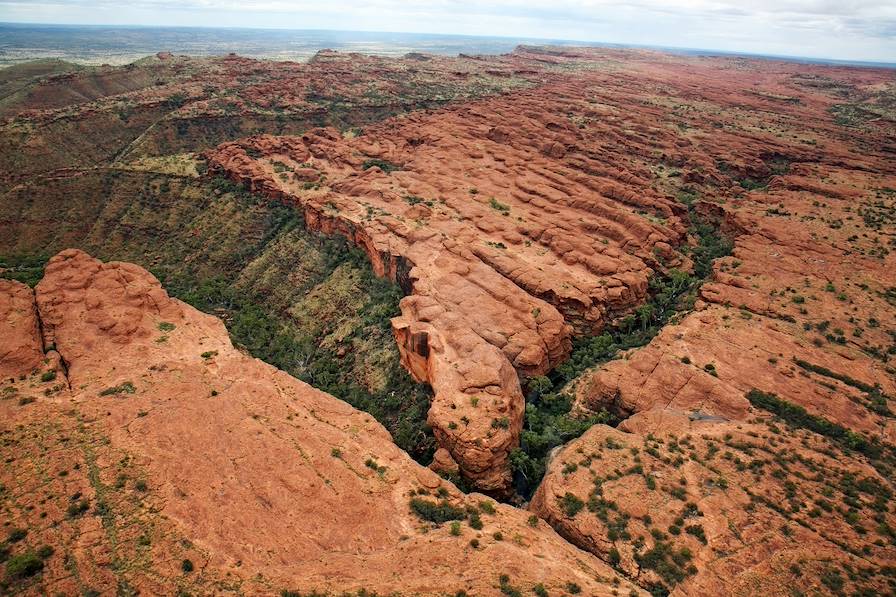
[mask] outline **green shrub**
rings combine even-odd
[[[136,389],[133,383],[129,381],[127,381],[117,386],[110,387],[105,389],[100,392],[100,396],[104,396],[115,395],[124,393],[131,394],[135,393]]]
[[[56,370],[51,370],[43,373],[40,378],[41,382],[49,382],[55,380],[57,376]]]
[[[616,547],[612,547],[608,553],[608,559],[609,563],[613,566],[617,566],[621,561],[621,555]]]
[[[44,561],[35,553],[28,551],[12,557],[6,562],[6,580],[11,581],[27,578],[33,576],[44,569]]]
[[[690,534],[698,538],[705,545],[707,541],[703,527],[700,525],[690,525],[685,527],[685,531]]]
[[[79,516],[85,513],[89,508],[89,503],[87,499],[81,499],[70,504],[67,509],[67,514],[70,518],[74,518]]]
[[[444,500],[439,503],[421,498],[412,498],[410,501],[410,506],[413,513],[423,520],[439,524],[452,520],[463,520],[465,517],[465,510],[454,506]]]
[[[373,158],[364,161],[361,168],[365,171],[373,167],[377,167],[385,173],[388,174],[394,171],[402,169],[398,166],[385,160]]]
[[[6,540],[10,543],[14,543],[18,542],[22,540],[27,536],[28,532],[26,529],[15,528],[10,531]]]
[[[471,527],[476,530],[480,530],[483,528],[483,524],[481,520],[480,516],[478,512],[470,512],[469,515],[469,523]]]
[[[501,574],[499,578],[499,586],[501,593],[510,597],[522,597],[521,591],[510,584],[510,580],[509,575],[505,574]]]
[[[45,560],[52,556],[55,552],[54,548],[48,545],[43,545],[38,549],[37,554],[41,559]]]
[[[510,210],[509,206],[506,205],[499,202],[493,197],[490,200],[490,207],[506,215],[508,214]]]
[[[843,577],[835,570],[827,570],[821,577],[821,582],[835,593],[840,593],[845,583]]]
[[[385,473],[387,469],[384,465],[379,465],[378,462],[371,458],[368,458],[365,462],[365,466],[366,466],[381,475]]]
[[[184,573],[191,573],[194,569],[194,565],[190,559],[184,559],[181,564],[181,568]]]
[[[685,549],[676,552],[670,543],[663,541],[657,541],[651,549],[645,552],[635,554],[635,560],[641,568],[654,570],[668,585],[673,586],[684,580],[691,571],[685,567],[692,557],[691,553]]]
[[[573,518],[580,511],[581,511],[585,504],[582,500],[570,492],[566,492],[562,497],[558,498],[558,502],[567,517]]]

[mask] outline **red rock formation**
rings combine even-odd
[[[846,591],[891,592],[887,569],[896,556],[887,530],[894,523],[889,505],[896,427],[893,416],[896,390],[892,366],[894,315],[892,296],[896,283],[890,250],[892,199],[896,169],[881,147],[890,123],[855,131],[833,126],[829,112],[832,100],[798,91],[801,101],[776,107],[772,115],[751,115],[752,130],[769,129],[772,121],[793,134],[779,137],[751,132],[727,133],[738,103],[756,104],[721,76],[689,99],[718,106],[719,133],[693,135],[680,146],[715,157],[717,164],[696,168],[691,155],[675,155],[674,163],[687,172],[686,185],[662,180],[664,187],[707,198],[694,209],[723,218],[721,233],[735,237],[734,255],[716,261],[710,280],[701,288],[695,311],[666,327],[648,344],[581,376],[574,388],[577,408],[585,412],[608,409],[626,417],[618,429],[597,425],[556,453],[530,507],[574,543],[611,561],[645,585],[659,582],[680,595],[733,594],[780,594],[790,586],[827,592],[843,583]],[[774,418],[763,404],[749,401],[752,390],[771,394],[790,406],[780,411],[794,427]],[[762,89],[773,89],[794,77],[788,64],[781,74],[763,74]],[[675,85],[673,97],[698,77],[699,70]],[[863,71],[829,73],[860,80]],[[706,125],[687,118],[687,126],[704,131]],[[857,565],[865,571],[860,578],[846,574]],[[651,76],[670,80],[650,67]],[[574,513],[577,498],[586,507]],[[781,116],[798,112],[798,120]]]
[[[331,129],[312,130],[301,139],[261,137],[222,146],[207,154],[212,167],[260,192],[302,206],[309,227],[328,233],[338,232],[365,248],[377,272],[399,281],[410,294],[394,327],[409,370],[438,389],[431,423],[465,474],[490,491],[506,483],[506,450],[516,444],[521,403],[515,383],[502,384],[499,412],[508,415],[511,433],[468,433],[466,421],[476,414],[450,395],[475,394],[480,386],[433,378],[447,370],[437,364],[453,341],[482,362],[493,362],[469,343],[477,337],[499,350],[521,375],[539,375],[563,360],[568,352],[570,327],[591,334],[646,299],[648,277],[657,270],[690,265],[675,249],[684,242],[683,206],[669,197],[683,187],[676,178],[719,196],[738,197],[744,193],[732,180],[768,179],[773,188],[812,189],[804,176],[771,176],[791,162],[821,160],[867,169],[872,162],[839,145],[821,151],[760,133],[724,130],[726,116],[689,115],[655,95],[717,102],[728,110],[766,105],[770,96],[741,93],[734,80],[718,80],[719,64],[658,60],[655,54],[628,55],[622,72],[582,71],[568,77],[551,75],[541,87],[429,113],[417,113],[367,128],[362,136],[345,138]],[[514,58],[556,64],[584,59],[583,52],[545,54],[522,48]],[[758,75],[773,93],[793,71]],[[722,127],[710,137],[679,135],[667,125],[677,122],[679,131]],[[716,382],[705,380],[686,388],[698,403]],[[724,410],[744,410],[743,398],[731,400],[722,392],[714,398]],[[800,102],[785,102],[777,111],[791,117],[804,108]],[[487,444],[485,451],[469,451],[458,435]],[[669,393],[679,372],[656,383]],[[836,136],[827,122],[816,122],[815,129]],[[507,379],[500,366],[491,365],[494,380]],[[487,477],[481,471],[490,451],[493,463]],[[812,96],[813,109],[829,109]],[[844,193],[844,184],[827,192]]]
[[[19,374],[33,371],[39,367],[44,357],[37,314],[34,304],[34,295],[31,289],[24,284],[10,280],[0,279],[0,379],[13,377]]]
[[[393,323],[405,363],[418,379],[428,381],[436,391],[430,421],[442,446],[449,450],[464,474],[482,489],[493,491],[508,487],[507,455],[516,444],[522,421],[522,398],[513,369],[524,375],[541,375],[567,357],[572,323],[581,332],[599,331],[613,316],[624,313],[646,298],[648,277],[654,268],[688,264],[672,247],[683,241],[682,208],[654,192],[632,188],[643,180],[626,172],[595,178],[584,173],[599,168],[583,135],[554,116],[566,105],[545,107],[545,97],[576,91],[564,85],[560,90],[549,88],[480,105],[406,117],[367,129],[361,137],[344,139],[333,130],[314,130],[300,139],[261,137],[222,146],[208,154],[211,167],[256,191],[302,207],[308,228],[343,235],[366,250],[376,272],[400,282],[411,295],[402,302],[402,316]],[[479,405],[470,404],[484,392],[490,396]],[[309,182],[309,168],[320,173],[317,181]],[[532,147],[537,138],[546,150]]]
[[[610,409],[627,418],[617,430],[599,425],[557,451],[531,506],[569,540],[608,561],[643,586],[660,583],[680,594],[780,594],[786,590],[879,594],[892,593],[894,397],[894,160],[893,71],[739,59],[672,56],[645,51],[521,48],[510,56],[388,60],[323,52],[308,65],[261,63],[233,56],[211,61],[207,71],[166,59],[166,85],[35,112],[18,112],[0,131],[20,153],[1,174],[7,182],[59,165],[95,165],[55,139],[76,127],[88,128],[137,99],[140,135],[115,137],[104,150],[116,159],[186,147],[163,132],[209,119],[236,119],[250,130],[285,130],[256,124],[275,111],[301,121],[290,136],[262,135],[208,151],[210,169],[302,210],[309,229],[344,236],[365,250],[377,274],[396,280],[407,293],[393,327],[405,367],[436,390],[430,420],[441,445],[433,469],[461,472],[483,489],[499,493],[508,489],[508,452],[518,443],[524,406],[517,375],[540,375],[568,357],[572,333],[593,333],[646,300],[650,276],[673,267],[689,269],[689,212],[722,218],[721,233],[737,238],[733,256],[718,261],[692,312],[676,318],[648,345],[584,375],[573,386],[578,410]],[[281,580],[301,578],[271,538],[256,551],[225,546],[255,537],[247,530],[209,523],[243,516],[233,503],[258,503],[249,525],[264,529],[289,523],[293,551],[327,546],[325,562],[303,560],[314,587],[336,587],[320,579],[335,574],[340,587],[390,586],[377,572],[409,573],[389,566],[400,558],[472,570],[466,589],[493,592],[501,587],[483,571],[517,564],[513,576],[546,561],[553,588],[578,552],[538,533],[538,541],[562,556],[536,560],[503,542],[495,559],[446,541],[444,529],[413,536],[405,491],[441,486],[455,504],[471,502],[396,452],[368,418],[346,414],[304,386],[262,384],[261,399],[239,388],[247,362],[188,317],[157,347],[151,324],[165,306],[155,286],[132,296],[119,287],[132,274],[98,266],[95,274],[65,282],[61,266],[46,287],[46,338],[82,363],[72,376],[91,393],[132,381],[138,390],[116,410],[96,405],[88,421],[116,420],[115,445],[139,450],[153,470],[175,479],[160,505],[221,558],[241,559]],[[307,531],[288,517],[287,498],[327,495],[333,480],[347,521],[376,521],[353,542],[322,523]],[[203,420],[211,409],[172,397],[173,415],[158,429],[148,423],[161,413],[146,407],[186,388],[190,396],[235,391],[212,432],[184,420]],[[271,480],[256,476],[319,429],[322,439],[307,456],[316,472]],[[98,310],[66,323],[67,301],[90,276],[109,287],[90,295]],[[784,400],[793,429],[747,398],[754,389]],[[187,352],[159,365],[154,356],[178,335],[185,334]],[[238,436],[251,457],[234,456],[224,438],[247,425],[258,435]],[[324,457],[338,438],[357,481]],[[445,578],[440,568],[411,586],[425,594]],[[501,508],[507,527],[528,542],[516,511]],[[117,359],[157,366],[138,381]],[[50,97],[53,85],[83,88],[78,76],[41,85],[39,97]],[[46,408],[66,390],[31,382],[49,394],[33,408]],[[194,494],[211,507],[195,512],[177,500]],[[214,468],[188,451],[213,445]],[[217,485],[196,487],[187,480],[194,468]],[[373,457],[387,466],[382,475],[357,464]],[[34,437],[67,437],[79,429],[72,425]],[[383,120],[389,114],[441,105],[440,109]],[[191,457],[183,470],[168,450],[172,446]],[[218,350],[219,356],[196,364],[194,354]],[[301,409],[289,413],[280,406],[294,396]],[[252,478],[251,488],[232,482],[235,474]],[[152,441],[137,445],[131,427]],[[322,121],[345,129],[307,128]],[[98,345],[103,363],[87,360]]]
[[[494,593],[500,584],[527,590],[538,582],[554,592],[573,582],[588,594],[611,595],[615,573],[601,561],[567,544],[545,524],[530,525],[525,512],[500,504],[483,508],[474,527],[464,522],[455,534],[447,524],[433,526],[411,512],[410,497],[478,510],[486,496],[462,493],[398,449],[382,426],[366,414],[234,349],[221,322],[170,298],[147,271],[126,263],[102,263],[79,251],[67,250],[52,258],[36,291],[47,342],[55,342],[68,365],[66,386],[42,393],[35,377],[11,387],[32,399],[0,402],[4,456],[8,464],[27,452],[36,464],[49,456],[40,442],[53,447],[49,493],[41,470],[22,464],[2,469],[2,483],[15,491],[15,500],[1,499],[12,524],[29,529],[28,545],[50,542],[55,548],[37,581],[14,581],[26,595],[48,591],[77,592],[87,586],[104,593],[125,586],[145,593],[167,593],[179,586],[204,594],[235,586],[252,595],[278,592],[283,588],[324,591],[409,591],[426,595],[461,590],[478,594]],[[17,325],[22,316],[7,309],[3,326],[23,343],[33,338],[32,329]],[[16,285],[4,284],[3,305],[28,294]],[[46,424],[59,426],[61,432],[42,439]]]

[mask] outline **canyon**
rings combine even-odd
[[[96,590],[270,593],[297,591],[438,594],[753,594],[888,594],[896,585],[893,491],[896,381],[896,275],[891,250],[896,240],[896,75],[890,70],[631,50],[521,47],[505,56],[379,58],[323,51],[306,64],[159,55],[125,67],[5,69],[0,131],[0,251],[10,276],[36,285],[1,280],[5,527],[25,530],[35,573],[6,576],[7,585],[32,593]],[[171,298],[148,268],[173,292],[225,322]],[[22,555],[11,534],[5,552]],[[35,556],[42,544],[57,555]]]

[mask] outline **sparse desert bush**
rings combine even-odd
[[[7,581],[13,581],[30,577],[43,570],[44,566],[44,562],[38,555],[30,551],[13,556],[7,561],[6,568],[5,577]]]
[[[373,167],[377,167],[385,173],[388,174],[394,171],[402,169],[397,165],[384,160],[374,158],[365,160],[362,165],[362,170],[367,170]]]
[[[135,393],[136,388],[132,382],[127,381],[117,386],[110,387],[105,389],[100,392],[100,396],[104,396],[115,395],[124,393],[131,394]]]
[[[423,520],[439,524],[452,520],[462,520],[466,517],[463,509],[453,506],[445,500],[437,502],[420,498],[412,498],[410,502],[410,506],[413,513]]]
[[[558,498],[558,502],[566,515],[569,517],[574,517],[586,505],[582,500],[570,492],[566,492],[562,497]]]

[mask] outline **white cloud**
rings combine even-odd
[[[372,0],[351,2],[347,0],[312,1],[304,0],[132,0],[126,4],[109,0],[0,0],[0,21],[309,28],[470,34],[563,39],[712,49],[801,56],[896,61],[896,0],[681,0],[674,2],[663,0],[556,0],[548,1],[502,0],[483,2],[460,0]]]

